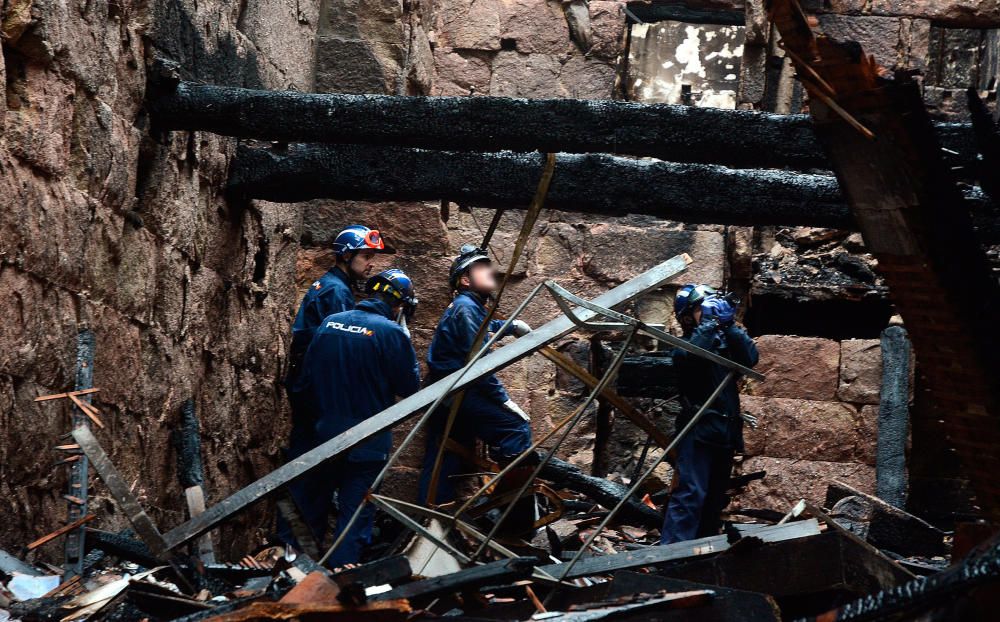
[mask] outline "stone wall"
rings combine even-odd
[[[69,429],[68,406],[62,401],[34,403],[32,398],[73,388],[76,333],[87,326],[96,334],[95,401],[106,426],[96,434],[139,498],[164,530],[186,518],[169,437],[183,401],[193,396],[201,421],[210,503],[274,468],[286,430],[284,401],[278,384],[297,294],[294,284],[299,218],[294,206],[228,204],[221,194],[236,141],[198,132],[152,136],[143,106],[148,63],[156,57],[175,60],[189,78],[220,84],[312,90],[318,3],[301,0],[266,0],[249,3],[183,0],[59,2],[48,0],[7,0],[2,10],[0,81],[6,87],[0,106],[0,409],[0,547],[11,551],[59,526],[66,512],[64,468],[52,466],[64,456],[52,449]],[[222,550],[226,555],[251,549],[269,517],[254,512],[221,530]],[[128,525],[95,476],[91,503],[101,528],[116,530]],[[50,560],[62,559],[58,542],[38,552]]]

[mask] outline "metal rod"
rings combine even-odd
[[[89,461],[85,454],[80,459],[68,464],[67,494],[83,501],[83,503],[68,503],[67,514],[67,522],[72,523],[88,514],[89,479]],[[78,333],[77,344],[76,375],[74,393],[93,389],[93,372],[95,341],[94,333],[87,328]],[[64,548],[63,582],[82,574],[85,551],[85,533],[82,527],[67,533]],[[77,396],[70,392],[69,396],[73,402],[71,421],[72,427],[89,427],[89,419],[85,404],[89,405],[93,396],[89,394]]]
[[[735,377],[735,371],[730,370],[725,377],[684,428],[677,435],[669,446],[664,450],[662,454],[630,488],[617,504],[610,511],[584,543],[564,569],[559,579],[564,580],[585,551],[587,551],[595,539],[613,518],[624,504],[640,486],[666,458],[670,452],[686,435],[700,419],[707,410],[714,402],[722,391]]]
[[[442,538],[435,535],[407,515],[383,500],[376,495],[370,495],[365,499],[382,509],[409,528],[425,537],[438,547],[446,550],[464,563],[470,563],[472,560],[466,555],[448,543]]]
[[[464,376],[503,334],[513,322],[542,289],[543,284],[538,284],[522,302],[505,322],[503,326],[468,362],[449,385],[434,402],[409,432],[400,445],[393,453],[371,486],[371,490],[376,490],[391,467],[398,459],[406,447],[413,441],[420,429],[424,426],[441,403]],[[350,529],[356,522],[367,500],[363,499],[345,527],[323,556],[318,563],[322,565],[339,546]]]

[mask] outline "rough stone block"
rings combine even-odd
[[[352,93],[395,93],[401,74],[401,70],[405,61],[405,49],[402,42],[386,42],[342,39],[337,37],[319,36],[316,63],[317,68],[315,89],[319,92]]]
[[[265,57],[279,67],[288,81],[295,85],[297,89],[305,91],[311,90],[313,79],[314,56],[316,47],[316,24],[319,17],[319,3],[293,0],[279,0],[267,2],[249,2],[245,4],[238,22],[238,27]],[[334,2],[329,4],[331,13],[346,5],[359,4],[355,2]],[[340,23],[331,17],[328,23]]]
[[[718,287],[722,284],[722,269],[725,259],[724,241],[721,234],[711,231],[698,231],[678,230],[669,225],[640,228],[639,223],[620,224],[594,224],[586,235],[582,260],[584,274],[607,284],[618,284],[663,261],[678,254],[687,253],[695,260],[687,269],[667,282],[672,284],[703,283]],[[638,243],[628,245],[628,252],[622,252],[624,240],[634,240]]]
[[[922,70],[926,65],[930,41],[930,23],[925,20],[903,19],[892,17],[827,15],[819,15],[821,29],[826,34],[838,40],[858,42],[868,54],[872,54],[879,65],[889,69],[913,69]]]
[[[435,4],[436,26],[439,44],[443,47],[462,49],[499,50],[501,34],[501,6],[499,0],[444,0]]]
[[[756,370],[768,377],[764,381],[748,383],[748,392],[753,395],[828,401],[835,401],[839,377],[840,345],[837,341],[817,338],[776,335],[767,335],[757,338],[756,342],[760,357]]]
[[[871,429],[862,423],[862,416],[854,406],[842,403],[782,398],[765,398],[745,396],[740,405],[759,420],[758,428],[754,430],[747,429],[744,434],[747,441],[747,454],[752,455],[837,462],[869,461],[877,439],[870,435]]]
[[[873,493],[875,484],[875,467],[863,464],[832,462],[754,456],[743,460],[737,470],[740,474],[763,470],[768,473],[764,479],[751,482],[743,493],[734,498],[730,507],[768,509],[787,513],[800,498],[821,506],[825,499],[827,486],[834,480],[841,481],[867,493]]]
[[[493,63],[490,90],[490,95],[513,97],[562,97],[559,81],[562,65],[558,57],[542,54],[524,54],[514,51],[501,51],[496,55]]]
[[[881,377],[882,369],[880,340],[846,340],[841,343],[840,376],[837,398],[842,401],[869,404],[878,404],[881,387]]]
[[[499,0],[501,28],[500,36],[502,40],[512,40],[518,52],[528,54],[563,54],[570,51],[572,44],[567,23],[560,0]]]
[[[575,54],[569,58],[562,67],[559,79],[561,91],[560,96],[582,99],[609,99],[613,97],[615,82],[615,69],[613,65],[603,60],[587,58]]]
[[[11,153],[48,174],[57,175],[64,173],[68,163],[73,111],[72,103],[75,87],[72,82],[62,77],[55,71],[35,63],[22,62],[7,67],[7,108],[4,138]]]
[[[491,69],[489,60],[477,52],[436,48],[434,52],[434,61],[436,72],[433,87],[432,94],[438,96],[484,95],[489,93]]]
[[[613,0],[591,0],[589,4],[592,44],[589,55],[607,59],[614,59],[623,51],[625,26],[626,22],[621,2]]]

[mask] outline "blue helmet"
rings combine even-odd
[[[408,317],[412,316],[418,302],[415,293],[412,281],[405,272],[395,267],[381,272],[371,277],[367,280],[365,289],[368,294],[379,294],[385,297],[399,301],[404,305],[405,312]]]
[[[710,286],[704,285],[686,284],[680,288],[675,297],[674,306],[674,314],[678,319],[685,314],[692,311],[706,299],[716,294],[716,290]]]
[[[341,258],[347,253],[358,251],[369,250],[374,252],[391,254],[395,253],[395,249],[387,247],[379,231],[370,229],[362,225],[351,225],[337,235],[333,243],[333,249],[337,257]]]

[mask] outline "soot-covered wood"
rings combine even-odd
[[[829,162],[813,131],[809,116],[608,100],[560,99],[528,99],[493,97],[431,97],[298,93],[160,81],[151,85],[148,98],[155,130],[198,130],[247,139],[278,141],[402,146],[446,150],[593,153],[629,154],[678,162],[713,163],[742,168],[830,169]],[[950,149],[953,166],[972,166],[975,161],[974,139],[969,124],[938,124],[937,131],[943,146]]]

